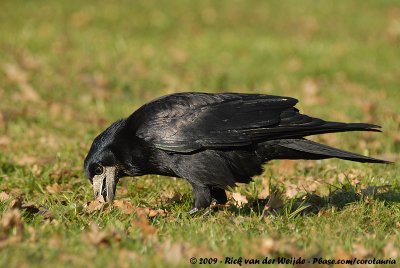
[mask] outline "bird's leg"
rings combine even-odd
[[[210,190],[208,187],[195,184],[192,184],[194,199],[194,206],[188,213],[191,215],[197,214],[200,211],[206,208],[210,207],[212,200]]]
[[[215,200],[217,205],[221,205],[226,204],[227,200],[227,196],[225,191],[224,189],[211,187],[210,189],[211,197],[214,201]]]

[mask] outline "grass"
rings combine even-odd
[[[315,116],[339,121],[372,122],[382,125],[383,134],[358,133],[325,135],[314,139],[341,148],[393,160],[400,159],[399,79],[400,3],[396,1],[333,2],[297,1],[176,1],[152,1],[2,1],[0,18],[0,187],[0,267],[41,267],[48,266],[101,267],[126,266],[167,267],[173,265],[191,266],[189,257],[214,257],[220,261],[226,257],[263,258],[267,257],[378,258],[399,259],[400,191],[398,165],[378,165],[353,163],[339,160],[307,161],[275,161],[265,165],[265,172],[248,185],[241,185],[235,189],[249,202],[238,208],[230,197],[231,205],[205,218],[186,216],[192,202],[190,187],[182,180],[153,176],[122,180],[118,188],[118,198],[127,201],[128,213],[117,207],[105,207],[89,212],[86,204],[92,199],[91,186],[82,172],[83,159],[95,135],[115,120],[128,115],[142,104],[163,94],[181,91],[232,92],[252,92],[293,96],[301,100],[298,106],[301,111]],[[282,191],[283,207],[271,207],[263,214],[268,188]],[[165,210],[168,214],[149,217],[138,212],[137,207]],[[371,186],[391,186],[374,191]]]

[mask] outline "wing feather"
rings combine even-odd
[[[315,133],[336,132],[348,124],[329,122],[301,114],[294,106],[297,102],[295,98],[256,94],[244,94],[226,93],[220,94],[198,93],[178,93],[162,97],[141,107],[127,119],[129,124],[133,126],[137,137],[153,144],[158,148],[165,150],[179,152],[190,152],[204,148],[224,148],[245,146],[257,142],[281,138],[296,137],[301,137]]]

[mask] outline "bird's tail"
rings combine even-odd
[[[382,163],[387,164],[392,162],[384,160],[378,159],[357,154],[338,149],[325,145],[314,142],[309,140],[303,139],[284,139],[279,142],[279,146],[286,152],[281,156],[289,155],[291,159],[317,159],[332,158],[336,158],[359,162],[368,163]]]
[[[364,123],[352,123],[330,122],[325,122],[324,124],[318,125],[312,127],[308,126],[303,127],[296,127],[294,132],[290,127],[284,126],[280,127],[275,130],[280,133],[280,138],[297,138],[313,135],[321,134],[342,132],[357,131],[362,131],[381,132],[380,126],[372,124]],[[270,130],[270,132],[274,132],[274,130]]]

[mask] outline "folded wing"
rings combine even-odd
[[[180,152],[189,152],[205,148],[229,148],[249,145],[264,141],[285,138],[295,138],[322,133],[358,130],[368,130],[375,131],[378,126],[367,124],[352,124],[329,122],[302,114],[293,106],[298,102],[294,98],[255,94],[238,94],[232,93],[218,94],[196,93],[179,93],[166,96],[147,104],[134,113],[128,119],[135,127],[135,132],[138,137],[146,141],[151,142],[158,148],[169,151]]]

